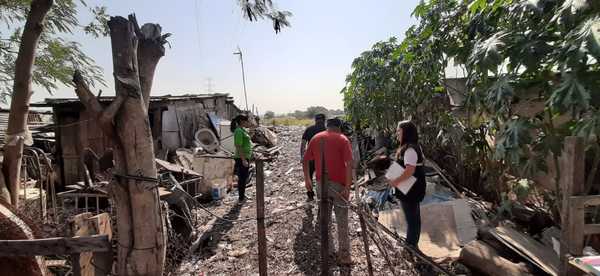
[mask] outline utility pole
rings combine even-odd
[[[238,51],[233,53],[235,55],[239,55],[240,59],[242,74],[243,81],[243,85],[245,101],[246,111],[248,111],[248,105],[246,87],[245,74],[243,60],[243,54],[241,50],[238,45]]]
[[[211,77],[207,77],[206,80],[206,92],[209,93],[213,93],[213,79]]]

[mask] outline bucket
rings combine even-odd
[[[221,187],[213,187],[212,190],[212,196],[213,200],[219,200],[223,198],[226,193],[226,189],[225,189]]]

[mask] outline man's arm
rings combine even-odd
[[[304,176],[305,184],[307,191],[312,191],[312,180],[310,176],[309,167],[309,161],[312,160],[311,145],[309,142],[307,153],[306,151],[304,155],[303,156],[302,160]]]
[[[346,181],[342,195],[347,199],[349,199],[351,184],[352,186],[353,176],[353,163],[352,148],[350,143],[348,139],[346,137],[345,140],[343,151],[343,156],[346,167],[345,173]]]
[[[307,142],[306,140],[302,139],[300,149],[300,154],[301,160],[303,160],[306,148]]]
[[[305,159],[304,158],[302,165],[303,163],[303,168],[305,184],[307,191],[312,191],[312,180],[310,176],[309,170],[309,166],[308,164],[309,160]]]

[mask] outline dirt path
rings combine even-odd
[[[310,204],[304,203],[306,198],[299,155],[299,144],[303,128],[292,127],[278,129],[279,144],[283,146],[280,156],[273,162],[265,165],[265,207],[268,218],[266,222],[268,261],[268,270],[270,275],[317,275],[319,271],[319,238],[316,226],[318,207],[315,203]],[[246,190],[251,199],[242,205],[237,204],[237,192],[232,192],[223,200],[204,206],[211,212],[228,220],[221,220],[208,230],[211,238],[192,256],[184,261],[176,275],[247,275],[258,274],[257,240],[256,221],[255,187],[253,181],[251,186]],[[350,232],[352,243],[352,252],[354,264],[351,269],[352,275],[367,275],[367,268],[365,254],[361,240],[359,223],[356,215],[350,211]],[[371,244],[370,250],[374,260],[374,270],[376,275],[392,275],[375,245]],[[214,217],[200,208],[197,213],[203,223],[210,221]],[[397,267],[398,275],[414,275],[413,270],[401,270],[400,268],[413,267],[405,263]],[[332,269],[337,273],[341,270],[337,266]],[[396,257],[396,261],[403,262]]]

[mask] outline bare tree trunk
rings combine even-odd
[[[165,52],[164,44],[166,43],[166,38],[172,34],[168,33],[162,36],[160,24],[145,24],[139,29],[135,17],[130,17],[134,25],[139,41],[138,49],[137,53],[139,69],[139,77],[145,108],[148,110],[150,98],[150,94],[156,67],[160,58],[164,56]]]
[[[116,91],[116,99],[104,110],[78,73],[74,77],[77,95],[85,106],[97,117],[104,132],[113,139],[116,169],[116,181],[112,188],[112,195],[117,205],[118,249],[117,271],[119,275],[162,275],[166,251],[163,219],[157,187],[157,173],[155,164],[153,144],[146,106],[151,89],[152,79],[146,78],[154,75],[154,71],[160,58],[164,53],[164,39],[169,35],[161,35],[159,25],[147,24],[140,30],[134,16],[130,16],[129,20],[122,17],[112,17],[108,23],[110,30]],[[138,54],[138,36],[145,40],[154,39],[153,43],[147,44],[148,50]],[[146,79],[141,82],[141,63],[145,69]],[[144,29],[151,29],[153,36],[149,39],[144,33]],[[149,57],[143,53],[150,53]],[[162,54],[157,56],[157,52]]]
[[[32,70],[35,58],[35,53],[43,28],[43,20],[53,4],[53,0],[33,0],[27,18],[22,35],[18,54],[15,65],[15,73],[13,91],[11,102],[7,132],[6,143],[4,147],[4,159],[2,167],[11,197],[8,201],[14,206],[18,207],[18,197],[20,173],[22,158],[23,144],[27,129],[27,120],[29,109],[29,104],[31,93]]]
[[[122,155],[117,155],[116,166],[120,173],[129,176],[134,176],[152,179],[157,179],[157,174],[151,132],[139,78],[137,50],[137,39],[132,22],[122,17],[113,17],[108,23],[110,28],[114,70],[116,94],[126,98],[115,120],[115,129],[120,142]],[[156,182],[138,180],[128,177],[119,179],[119,184],[115,186],[114,193],[117,200],[117,209],[119,220],[119,226],[126,225],[129,231],[124,231],[128,241],[118,251],[119,257],[118,270],[120,275],[162,275],[165,251],[164,231],[162,221],[161,211]],[[119,229],[120,237],[123,232]]]

